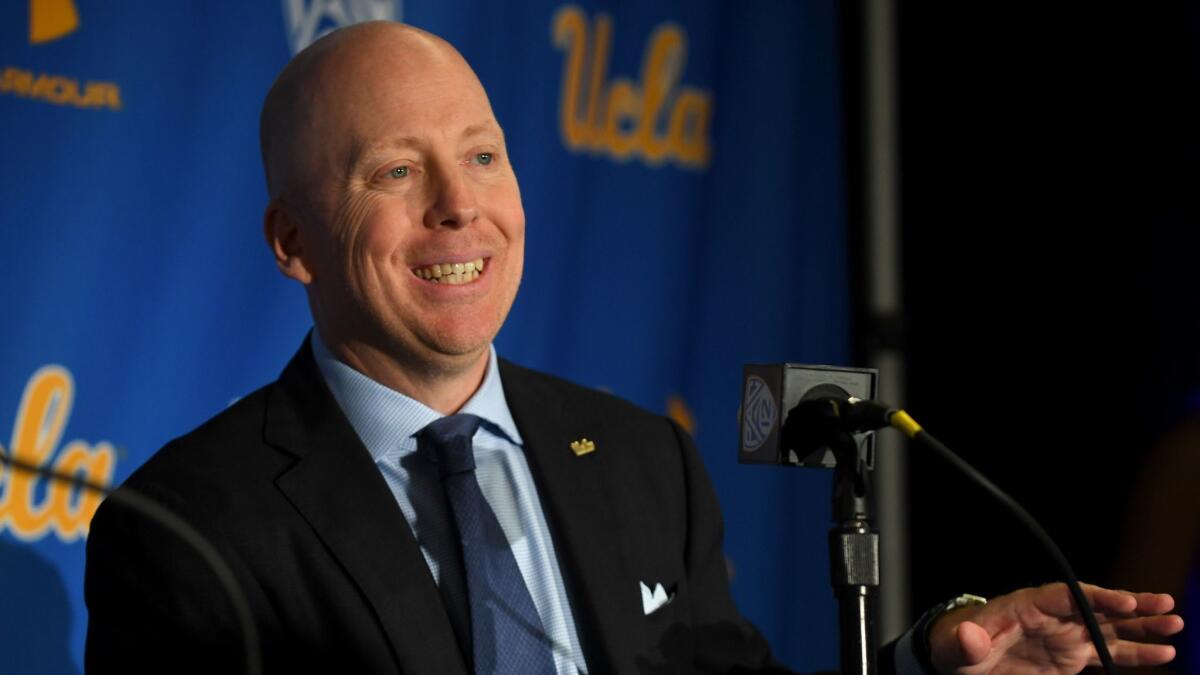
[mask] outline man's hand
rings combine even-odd
[[[1076,673],[1089,665],[1100,665],[1081,616],[1065,584],[1057,583],[1035,588],[1023,589],[995,599],[984,605],[954,610],[939,618],[930,630],[929,637],[932,662],[938,672],[971,675],[986,673]],[[1175,647],[1152,642],[1183,630],[1183,622],[1180,616],[1165,614],[1173,609],[1174,601],[1171,595],[1117,591],[1084,584],[1082,589],[1092,606],[1114,662],[1122,666],[1160,665],[1174,659]]]

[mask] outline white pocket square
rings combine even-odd
[[[652,591],[644,582],[639,582],[642,598],[644,615],[649,615],[664,606],[670,603],[674,598],[674,594],[668,595],[666,591],[661,583],[657,583]]]

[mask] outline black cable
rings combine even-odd
[[[173,533],[193,548],[208,565],[219,581],[232,605],[241,628],[245,660],[245,674],[258,675],[262,672],[259,639],[248,602],[232,571],[216,548],[189,523],[171,510],[128,487],[113,490],[75,475],[64,474],[11,457],[6,453],[0,450],[0,463],[9,467],[98,493],[107,499],[111,499],[156,522]]]
[[[1048,552],[1065,576],[1069,590],[1077,605],[1102,665],[1108,675],[1116,675],[1117,671],[1092,608],[1085,595],[1066,557],[1044,529],[1023,507],[964,460],[927,432],[917,427],[913,433],[909,433],[913,429],[896,426],[913,438],[931,449],[969,478],[979,484],[1001,504],[1007,508],[1025,525]]]

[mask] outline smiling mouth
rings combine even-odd
[[[472,282],[479,278],[484,269],[484,259],[479,258],[465,263],[441,263],[419,268],[413,268],[412,272],[418,277],[431,282],[439,284],[459,285]]]

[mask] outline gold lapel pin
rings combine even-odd
[[[595,443],[592,441],[585,438],[571,442],[570,447],[577,457],[593,452],[595,449]]]

